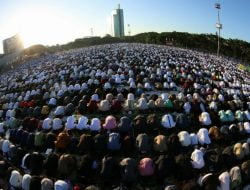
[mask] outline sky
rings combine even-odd
[[[221,3],[221,22],[223,26],[221,33],[222,37],[227,38],[236,38],[250,42],[250,0],[0,0],[0,41],[16,34],[20,34],[22,38],[25,47],[36,44],[51,45],[66,43],[75,39],[91,35],[91,28],[93,28],[93,32],[95,36],[103,36],[111,31],[110,18],[111,12],[119,3],[124,12],[125,35],[128,35],[128,24],[130,25],[131,35],[143,32],[148,32],[152,31],[159,32],[169,32],[174,31],[196,33],[216,33],[215,24],[217,21],[217,11],[213,5],[218,2]],[[0,45],[0,53],[2,53],[2,42]]]

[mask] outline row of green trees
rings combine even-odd
[[[166,44],[166,38],[174,46],[188,48],[210,53],[216,53],[217,49],[217,36],[213,34],[193,34],[181,32],[165,32],[161,33],[151,32],[146,33],[142,33],[132,36],[126,36],[122,38],[117,38],[107,35],[104,37],[94,37],[78,39],[72,42],[63,45],[59,45],[47,47],[36,46],[32,47],[24,52],[29,55],[33,53],[45,53],[43,52],[51,53],[59,51],[66,50],[94,45],[105,44],[109,43],[130,42],[144,43],[155,44],[159,44],[163,45]],[[250,43],[241,40],[235,39],[227,39],[221,38],[221,46],[220,51],[222,55],[234,58],[242,61],[243,63],[250,64]]]

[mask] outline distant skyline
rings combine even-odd
[[[188,0],[158,0],[154,1],[150,0],[62,0],[0,0],[0,39],[1,43],[0,48],[0,53],[2,53],[2,40],[19,33],[23,38],[25,47],[36,44],[51,45],[66,43],[75,39],[91,35],[91,27],[95,36],[103,36],[108,33],[111,33],[110,20],[110,14],[119,2],[124,12],[124,17],[125,35],[129,35],[127,25],[130,24],[131,36],[143,32],[170,32],[174,31],[196,33],[216,33],[215,24],[217,20],[217,12],[213,5],[217,2],[221,3],[221,22],[223,26],[221,33],[222,38],[236,38],[250,42],[250,1],[248,0]]]

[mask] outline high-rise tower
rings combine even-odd
[[[123,37],[124,35],[124,22],[123,9],[120,8],[120,4],[118,4],[118,8],[113,10],[111,15],[112,35],[115,37]]]

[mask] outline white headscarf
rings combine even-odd
[[[68,183],[64,182],[66,181],[61,180],[57,180],[54,185],[54,190],[69,190],[69,187]]]
[[[127,96],[127,100],[135,100],[134,94],[133,93],[129,93]]]
[[[150,83],[147,82],[144,84],[144,88],[149,89],[151,89],[151,87]]]
[[[205,128],[201,128],[198,132],[197,134],[199,142],[201,145],[206,144],[210,144],[211,142],[208,132],[209,131]]]
[[[245,142],[247,143],[243,143],[242,148],[245,155],[248,156],[250,154],[250,150],[249,143]]]
[[[196,149],[192,152],[191,157],[192,162],[191,160],[191,162],[193,166],[193,168],[200,169],[204,167],[205,163],[203,157],[204,156],[202,151],[197,149]]]
[[[84,90],[88,89],[88,87],[87,83],[82,83],[81,89]]]
[[[52,124],[53,120],[50,118],[46,118],[43,122],[42,128],[48,130],[52,128]]]
[[[93,131],[100,131],[101,127],[101,123],[99,119],[97,118],[93,118],[91,121],[90,130]]]
[[[47,178],[43,178],[41,182],[41,190],[51,190],[55,189],[53,188],[53,184],[52,180],[51,180]]]
[[[138,101],[138,107],[141,111],[142,110],[148,109],[147,100],[144,98],[140,98]]]
[[[136,85],[134,81],[132,81],[131,83],[130,81],[129,87],[132,88],[136,88]]]
[[[191,141],[191,145],[197,145],[198,143],[198,137],[195,133],[191,133],[190,136]]]
[[[186,147],[190,145],[191,143],[191,139],[189,133],[186,131],[182,131],[178,133],[179,140],[181,144],[181,145]]]
[[[81,88],[80,84],[76,84],[75,83],[74,88],[75,91],[79,91]]]
[[[79,119],[78,123],[76,127],[77,129],[81,130],[85,129],[89,129],[89,125],[87,124],[88,122],[88,118],[84,116],[81,116]]]
[[[63,127],[62,122],[62,120],[58,118],[54,118],[53,121],[53,122],[52,126],[53,130],[58,130],[62,128]]]
[[[244,114],[247,120],[250,121],[250,113],[247,109],[245,112],[244,110]]]
[[[98,102],[99,101],[99,97],[98,94],[94,94],[91,96],[91,100],[97,101]]]
[[[250,134],[250,123],[248,122],[244,122],[243,126],[244,126],[245,131],[249,134]]]
[[[56,105],[57,104],[57,100],[54,98],[52,98],[50,99],[48,104],[51,105]]]
[[[74,116],[69,116],[67,119],[65,126],[65,127],[67,130],[71,130],[75,128],[75,120]]]
[[[63,115],[64,115],[65,111],[64,106],[58,106],[55,111],[54,113],[56,116]]]
[[[162,92],[161,97],[164,102],[167,100],[168,100],[168,94],[167,93],[163,93]]]
[[[200,121],[202,125],[211,125],[211,120],[210,116],[208,112],[202,112],[202,114],[200,116]]]
[[[217,110],[217,103],[213,101],[209,104],[209,108],[212,110],[218,111]]]
[[[31,178],[32,177],[28,174],[26,174],[23,176],[22,183],[22,189],[25,190],[29,190],[30,188],[29,189]]]
[[[234,166],[236,167],[231,168],[230,172],[229,172],[231,180],[232,181],[239,180],[239,176],[241,179],[241,170],[239,166]]]
[[[223,190],[230,190],[230,176],[228,172],[224,172],[219,176],[220,184],[220,189]]]
[[[22,159],[22,163],[21,166],[23,169],[27,169],[25,165],[26,158],[30,155],[28,152],[27,155],[26,153]]]
[[[9,180],[10,185],[14,187],[19,188],[22,186],[22,177],[20,173],[16,170],[13,170],[11,174],[11,176]]]
[[[107,82],[105,83],[103,88],[106,90],[107,89],[111,89],[111,86],[109,82]]]
[[[176,123],[175,123],[171,114],[165,114],[162,118],[162,119],[161,123],[163,127],[167,128],[171,128],[175,127]]]

